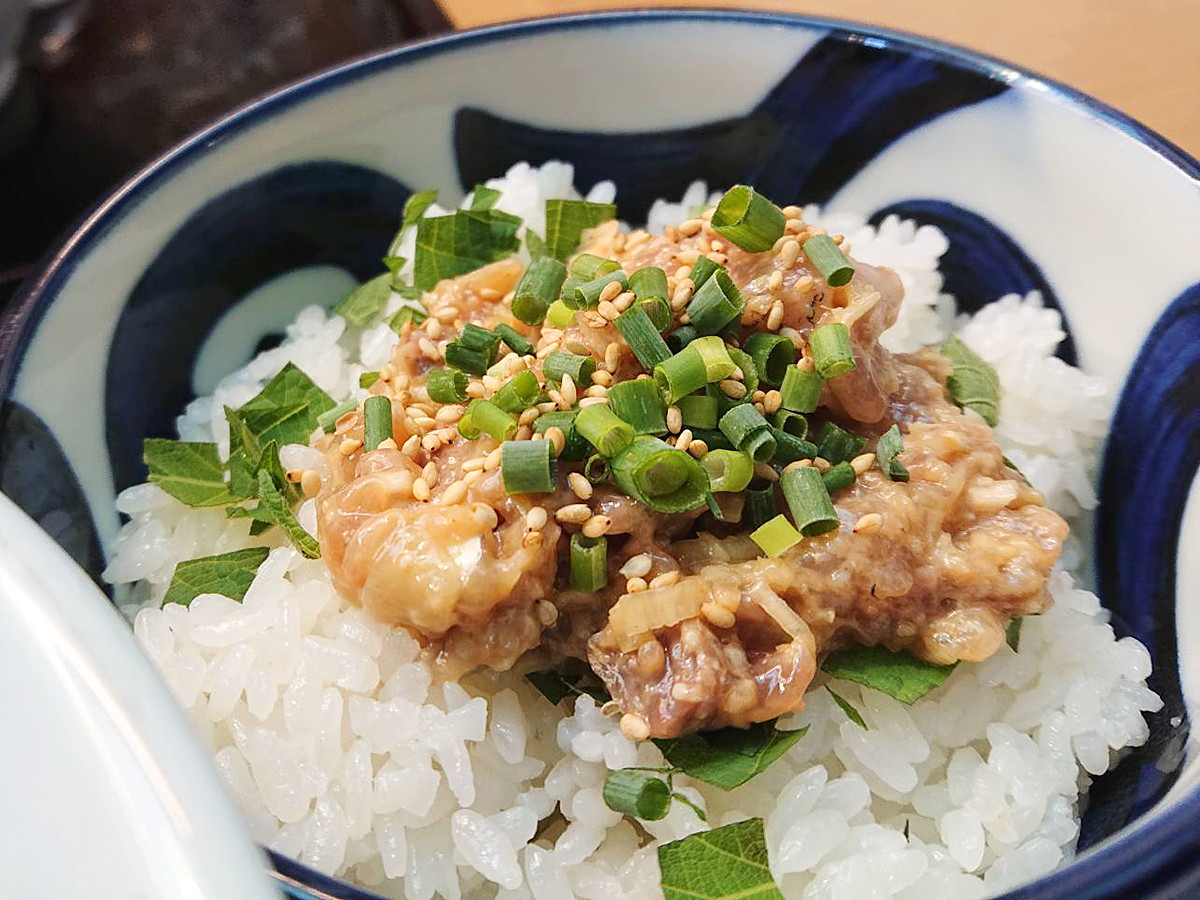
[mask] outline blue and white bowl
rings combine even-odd
[[[567,17],[488,28],[412,45],[340,67],[255,102],[180,145],[106,199],[48,259],[0,326],[0,485],[95,578],[102,567],[102,546],[117,533],[114,492],[142,480],[141,439],[173,433],[174,418],[193,394],[211,391],[215,377],[244,363],[261,339],[309,303],[326,301],[351,281],[371,276],[408,192],[433,186],[451,197],[520,160],[573,162],[578,185],[615,178],[623,216],[637,221],[656,196],[677,196],[690,181],[754,183],[767,194],[882,216],[891,211],[939,226],[953,242],[942,262],[948,289],[968,311],[1002,294],[1036,289],[1063,312],[1070,335],[1059,355],[1124,385],[1105,453],[1094,549],[1098,588],[1119,633],[1136,635],[1151,651],[1162,711],[1150,716],[1151,739],[1091,788],[1075,863],[1013,893],[1011,897],[1175,896],[1200,882],[1200,770],[1188,732],[1200,691],[1200,491],[1193,486],[1200,457],[1200,168],[1195,160],[1124,115],[1068,88],[989,58],[907,35],[827,21],[756,13],[665,11]],[[287,860],[275,859],[299,897],[310,887],[338,897],[366,895]]]

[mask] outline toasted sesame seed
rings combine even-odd
[[[778,254],[779,259],[784,268],[789,268],[796,263],[800,254],[800,246],[799,242],[793,239],[788,239],[783,245]]]
[[[594,405],[608,405],[609,401],[607,396],[585,396],[584,398],[580,399],[578,404],[581,409]]]
[[[490,374],[485,374],[482,378],[482,382],[485,388],[489,391],[494,392],[500,389],[502,383],[500,379]]]
[[[576,386],[572,377],[569,373],[564,373],[561,381],[560,390],[566,409],[574,406],[578,399]]]
[[[559,613],[557,608],[552,602],[545,600],[539,600],[535,607],[537,617],[539,621],[544,627],[548,627],[552,625],[557,621]]]
[[[648,589],[648,585],[646,581],[643,577],[634,576],[627,579],[625,589],[627,593],[638,593]]]
[[[423,502],[428,500],[431,495],[430,485],[423,478],[419,477],[414,480],[413,487],[413,494],[416,499]]]
[[[779,335],[786,337],[792,341],[793,345],[796,350],[802,350],[805,344],[805,340],[802,334],[794,328],[786,327],[779,328]]]
[[[398,448],[396,441],[392,438],[386,438],[377,445],[377,450],[397,450]]]
[[[677,311],[685,307],[690,301],[695,289],[694,282],[689,278],[684,278],[678,284],[672,296],[671,302],[671,306],[673,310]]]
[[[451,424],[460,420],[465,412],[465,406],[456,404],[452,404],[441,407],[436,414],[435,419],[438,423],[445,424]]]
[[[424,324],[424,329],[429,338],[436,339],[441,336],[442,328],[442,323],[436,318],[429,318]]]
[[[683,237],[690,237],[700,232],[704,224],[703,220],[697,218],[686,220],[678,226],[678,233]]]
[[[775,331],[779,329],[782,324],[784,316],[784,303],[780,300],[776,300],[772,305],[767,320],[767,328],[771,331]]]
[[[540,506],[533,506],[525,514],[526,528],[533,531],[540,531],[547,524],[548,518],[548,514],[545,508]]]
[[[526,532],[522,540],[522,547],[529,548],[539,546],[542,541],[542,532],[534,530]]]
[[[580,503],[563,506],[555,512],[555,519],[561,522],[581,525],[589,520],[592,516],[591,510],[586,504]]]
[[[796,460],[786,465],[782,471],[786,473],[790,471],[812,465],[812,460],[808,459],[799,459],[801,460]]]
[[[709,449],[706,442],[698,439],[694,439],[689,444],[686,451],[695,458],[701,458],[707,454]]]
[[[682,573],[677,570],[661,573],[649,582],[649,587],[653,589],[673,585],[682,579]]]
[[[321,478],[315,470],[309,469],[302,473],[300,482],[304,495],[311,498],[317,495],[321,488]]]
[[[690,324],[691,320],[690,315],[685,311],[680,317],[680,324]]]
[[[781,408],[782,398],[780,391],[776,390],[772,390],[767,392],[762,401],[766,413],[771,414],[775,413]]]
[[[503,296],[502,292],[494,288],[486,287],[479,290],[479,296],[483,299],[489,301],[494,301],[499,300]]]
[[[477,471],[481,471],[484,466],[484,460],[481,456],[464,461],[461,467],[464,472]]]
[[[551,412],[557,409],[557,403],[552,400],[540,402],[537,406],[539,413]]]
[[[464,481],[459,480],[451,483],[445,490],[441,497],[441,504],[445,506],[450,506],[458,504],[465,498],[468,486]]]
[[[724,606],[715,602],[710,601],[701,605],[700,611],[702,616],[713,625],[719,628],[731,628],[736,622],[736,617],[734,613]]]
[[[783,208],[782,211],[786,219],[798,218],[801,217],[803,211],[801,207],[794,205],[788,205]]]
[[[555,456],[561,455],[565,446],[565,435],[562,429],[557,426],[550,426],[543,434],[544,438],[550,441],[554,449]]]
[[[486,389],[481,381],[472,380],[468,385],[466,389],[466,392],[469,397],[476,398],[482,398],[486,393]]]
[[[631,740],[640,742],[646,740],[650,734],[650,728],[645,719],[634,713],[626,713],[621,717],[619,726],[622,734]]]
[[[615,342],[610,342],[605,349],[604,358],[604,368],[611,373],[616,371],[620,361],[621,348],[619,343]]]
[[[435,428],[438,424],[437,420],[427,415],[421,415],[413,419],[414,424],[420,428],[425,429],[430,429]]]
[[[431,453],[439,449],[442,443],[441,439],[436,432],[431,432],[421,437],[421,446],[427,451]]]
[[[857,533],[873,533],[877,532],[882,528],[883,518],[880,513],[875,512],[868,513],[858,518],[853,527],[853,531]]]
[[[537,350],[536,355],[536,359],[541,360],[547,357],[558,350],[559,346],[559,341],[551,341]]]
[[[589,310],[584,312],[581,317],[584,324],[593,329],[601,329],[608,326],[609,320],[600,315],[598,311],[593,311]]]
[[[727,379],[719,382],[720,389],[728,396],[734,399],[740,399],[746,396],[747,390],[745,385],[741,382],[731,379]]]
[[[823,474],[828,471],[833,466],[825,459],[818,456],[811,463]]]
[[[485,459],[484,470],[491,471],[499,467],[501,460],[501,448],[497,447],[489,453]]]
[[[483,470],[474,470],[472,471],[466,471],[462,477],[462,481],[469,486],[473,484],[477,480],[484,475]]]
[[[620,574],[628,578],[645,576],[651,571],[652,565],[652,560],[648,553],[640,553],[628,559],[619,570]]]
[[[531,439],[534,432],[531,425],[520,425],[514,435],[514,439],[518,441],[523,441]]]
[[[679,434],[682,428],[682,414],[680,409],[675,404],[668,407],[666,414],[666,423],[669,431],[673,434]]]
[[[424,467],[422,471],[422,476],[431,487],[437,484],[438,480],[438,470],[436,465],[433,461],[429,461]]]
[[[418,346],[422,353],[428,358],[432,360],[436,360],[440,358],[440,354],[435,344],[428,337],[423,337],[418,341]]]
[[[864,453],[851,460],[850,464],[857,476],[861,476],[871,469],[874,464],[876,457],[875,453]]]
[[[401,452],[405,455],[411,457],[415,457],[421,445],[421,440],[419,436],[414,434],[407,438],[401,448]]]
[[[676,258],[682,265],[693,266],[696,262],[700,255],[699,251],[695,249],[687,249],[676,254]]]
[[[806,227],[805,223],[800,218],[789,218],[785,223],[785,234],[797,234],[805,229]]]
[[[802,356],[797,362],[796,364],[799,370],[803,372],[810,373],[815,370],[815,364],[812,358],[808,356]]]
[[[496,512],[492,507],[485,503],[479,502],[472,505],[472,517],[479,526],[487,530],[494,530],[498,524],[498,516]]]
[[[625,232],[618,232],[613,236],[612,243],[613,252],[619,253],[623,251],[627,242],[628,236]]]
[[[773,482],[778,481],[780,477],[771,466],[763,462],[755,463],[754,472],[757,477]]]
[[[674,274],[674,278],[678,281],[687,278],[690,274],[692,270],[692,266],[686,265],[681,265]]]
[[[526,408],[521,413],[518,420],[518,424],[523,425],[531,425],[539,417],[540,413],[536,406]]]
[[[607,283],[601,291],[599,297],[599,302],[611,301],[617,297],[623,290],[621,283],[617,279]]]
[[[599,369],[592,373],[591,378],[593,385],[605,387],[612,385],[612,373],[603,369]]]
[[[815,285],[815,281],[811,275],[806,274],[798,278],[795,285],[795,290],[800,293],[806,293],[812,289]]]
[[[594,491],[592,484],[581,473],[576,472],[568,474],[568,482],[572,490],[576,496],[585,501],[590,499]]]
[[[729,258],[723,253],[714,251],[706,253],[705,255],[708,259],[720,265],[725,265]]]
[[[582,532],[586,537],[593,538],[597,538],[602,536],[608,532],[612,525],[612,521],[610,517],[598,514],[590,517],[583,525]]]
[[[295,484],[299,483],[301,481],[303,470],[295,469],[290,469],[285,472],[285,480],[290,483]]]
[[[675,441],[675,448],[682,451],[686,451],[692,440],[692,430],[684,428],[679,434]]]
[[[761,414],[766,415],[766,411],[764,403],[762,401],[758,401],[753,404],[756,410]]]
[[[613,302],[613,304],[619,312],[623,312],[629,308],[635,298],[635,294],[630,291],[625,291],[619,295]]]
[[[355,438],[346,438],[339,444],[339,452],[345,456],[349,456],[363,446],[363,442]]]
[[[614,320],[620,315],[620,311],[612,301],[601,301],[597,308],[597,312],[607,320],[610,321]]]

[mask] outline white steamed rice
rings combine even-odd
[[[604,805],[600,787],[610,769],[663,763],[653,744],[632,744],[586,695],[566,718],[519,677],[483,671],[456,683],[436,684],[409,634],[377,624],[337,595],[321,562],[306,560],[278,539],[241,604],[213,594],[158,609],[177,561],[252,545],[245,520],[227,520],[222,510],[190,509],[149,483],[123,491],[116,504],[130,519],[111,548],[106,578],[124,588],[137,637],[196,726],[259,842],[319,869],[409,900],[468,897],[614,900],[660,896],[655,845],[644,846],[634,827]],[[1146,685],[1150,654],[1133,638],[1117,640],[1097,599],[1060,567],[1052,576],[1053,609],[1024,621],[1018,653],[1005,647],[983,664],[959,666],[942,688],[909,707],[877,692],[839,681],[835,689],[862,712],[868,731],[851,723],[818,681],[807,695],[807,709],[780,722],[782,728],[809,726],[808,734],[766,772],[730,793],[682,777],[676,781],[716,826],[763,814],[774,876],[788,898],[983,897],[1049,871],[1073,855],[1081,792],[1127,748],[1147,740],[1142,713],[1162,706]],[[936,266],[948,243],[939,230],[890,217],[878,226],[809,207],[804,216],[846,234],[857,258],[897,269],[907,290],[902,318],[884,341],[896,351],[940,341],[953,326],[999,373],[1005,394],[997,440],[1053,507],[1070,516],[1093,508],[1095,466],[1112,399],[1106,384],[1055,359],[1062,322],[1036,295],[1003,297],[970,319],[957,321]],[[387,360],[397,336],[383,323],[359,331],[314,306],[298,314],[283,343],[222,380],[213,395],[193,401],[178,422],[181,438],[229,444],[222,406],[244,404],[289,359],[338,400],[359,394],[357,376]],[[549,163],[537,170],[521,163],[488,185],[503,191],[498,206],[539,228],[545,196],[575,196],[570,165]],[[705,827],[678,803],[663,821],[643,823],[657,843],[678,839]],[[699,182],[676,204],[656,202],[649,223],[656,230],[710,198]],[[315,451],[294,444],[282,452],[287,467],[322,465]],[[608,182],[593,187],[589,199],[612,200]],[[315,511],[307,500],[300,522],[315,530]],[[557,809],[562,817],[539,834],[539,823]]]

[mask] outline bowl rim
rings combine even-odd
[[[0,321],[0,402],[11,396],[20,359],[47,308],[83,257],[119,223],[127,209],[166,178],[198,157],[267,119],[300,105],[309,97],[380,72],[443,53],[550,31],[672,22],[704,22],[822,30],[845,41],[864,36],[900,50],[926,54],[1019,88],[1033,88],[1106,124],[1155,153],[1200,186],[1200,162],[1161,134],[1097,98],[1035,71],[966,47],[896,29],[822,16],[737,9],[683,6],[588,12],[514,20],[411,41],[351,59],[296,80],[253,99],[168,148],[139,169],[79,217],[35,264],[34,272],[17,291]],[[1199,784],[1149,821],[1136,820],[1065,866],[1003,895],[1007,898],[1039,898],[1165,894],[1200,879],[1194,862],[1200,849],[1200,789]],[[329,884],[332,879],[298,862],[271,854],[278,864],[283,861],[292,875],[310,884]]]

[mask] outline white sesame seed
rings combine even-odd
[[[652,589],[656,588],[669,586],[674,584],[681,580],[683,574],[679,571],[675,570],[660,574],[650,581],[648,586]]]
[[[601,291],[599,297],[599,302],[611,301],[617,297],[623,290],[621,283],[617,279],[607,283]]]
[[[629,558],[619,570],[620,573],[627,578],[646,576],[651,570],[652,566],[652,560],[649,554],[641,553]]]
[[[644,578],[635,576],[627,579],[625,588],[627,593],[637,593],[647,590],[648,584]]]
[[[584,524],[582,528],[582,532],[586,537],[593,538],[597,538],[606,534],[611,527],[612,521],[610,517],[598,514],[590,517]]]
[[[740,399],[746,396],[747,391],[745,385],[737,380],[727,379],[719,382],[719,387],[725,394],[733,399]]]
[[[799,257],[801,248],[799,242],[793,239],[790,239],[785,242],[778,255],[781,263],[785,268],[789,268],[795,264]]]
[[[868,513],[858,518],[852,530],[857,533],[873,533],[877,532],[882,528],[883,518],[880,513]]]
[[[309,469],[302,473],[300,482],[302,490],[306,497],[313,497],[317,495],[321,488],[321,480],[319,474],[314,470]]]
[[[455,505],[461,502],[465,498],[468,486],[464,481],[459,480],[452,483],[446,488],[441,497],[441,504],[445,506]]]
[[[585,504],[581,503],[565,505],[558,509],[555,513],[556,520],[567,523],[576,524],[582,524],[588,521],[592,517],[592,513],[589,507]]]
[[[572,490],[576,496],[585,501],[592,497],[594,490],[593,486],[581,473],[575,472],[568,475],[568,482]]]
[[[857,476],[861,476],[871,469],[874,464],[876,457],[875,453],[864,453],[851,460],[850,464]]]
[[[677,406],[673,405],[668,407],[666,414],[666,423],[669,431],[673,434],[678,434],[682,428],[682,412]]]
[[[416,499],[423,502],[428,500],[431,495],[430,485],[422,478],[416,478],[413,484],[413,494]]]
[[[363,446],[363,442],[355,438],[346,438],[339,444],[339,452],[344,456],[349,456]]]
[[[555,457],[561,455],[565,446],[565,435],[561,428],[557,426],[552,426],[547,428],[543,435],[545,439],[550,441],[554,449]]]
[[[545,508],[540,506],[534,506],[528,510],[525,517],[527,529],[534,531],[540,531],[547,524],[548,518],[548,514]]]

